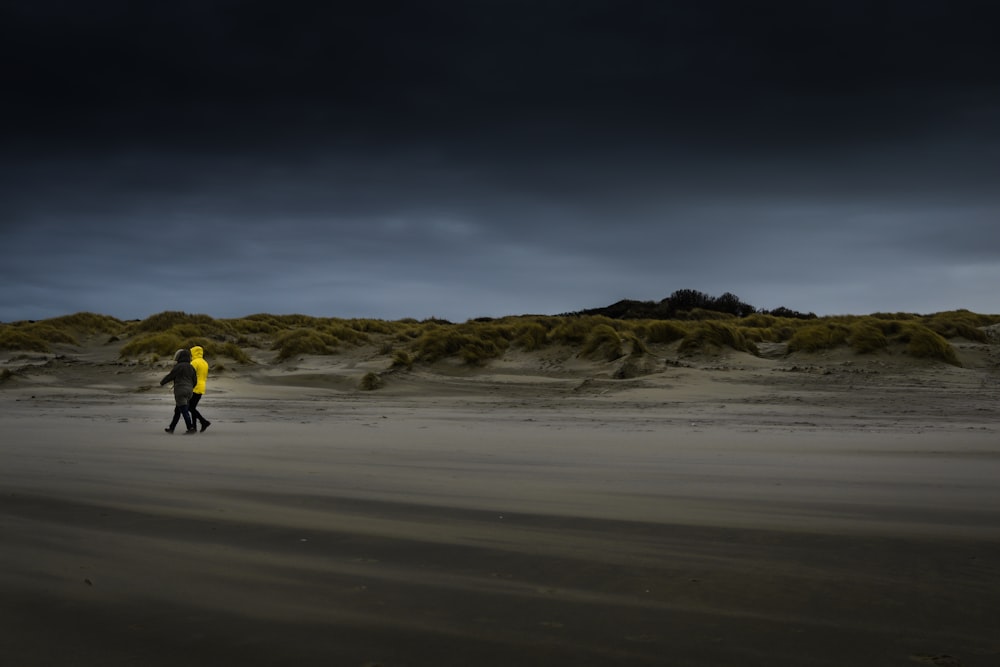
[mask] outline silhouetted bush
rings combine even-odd
[[[798,319],[802,320],[817,319],[817,317],[813,312],[805,313],[782,307],[775,308],[777,309],[761,311],[762,313],[772,315],[781,318]]]

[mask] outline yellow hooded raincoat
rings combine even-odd
[[[191,348],[190,352],[192,357],[191,364],[195,370],[197,375],[197,383],[193,389],[193,393],[204,394],[206,390],[206,383],[208,375],[209,367],[203,357],[204,351],[199,345]]]

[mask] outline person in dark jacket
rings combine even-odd
[[[160,385],[162,386],[172,381],[175,401],[174,415],[169,427],[164,430],[169,433],[173,433],[178,422],[182,416],[186,426],[185,434],[198,433],[189,411],[189,403],[194,388],[198,381],[197,373],[191,363],[191,353],[186,349],[180,349],[175,355],[176,364],[170,372],[161,380]]]

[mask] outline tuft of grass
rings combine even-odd
[[[45,322],[60,329],[68,329],[89,335],[104,334],[114,334],[122,330],[124,325],[120,320],[109,316],[86,312],[79,312],[74,314],[47,319]]]
[[[272,320],[272,316],[264,315],[255,315],[238,319],[230,320],[229,323],[235,333],[244,335],[273,334],[281,330],[282,327]]]
[[[193,315],[178,311],[165,311],[149,317],[132,325],[132,329],[136,332],[163,332],[176,326],[193,325],[206,328],[216,326],[215,320],[207,315]]]
[[[936,332],[921,324],[911,323],[899,337],[899,341],[907,343],[907,353],[916,358],[940,360],[955,366],[962,366],[955,351],[945,338]]]
[[[760,313],[755,313],[745,317],[740,320],[740,325],[744,327],[766,329],[778,326],[783,318],[772,315]]]
[[[230,341],[225,343],[220,346],[214,344],[210,346],[213,356],[218,355],[226,356],[238,363],[250,365],[254,363],[252,359],[240,346],[235,343]],[[217,367],[222,364],[216,364]]]
[[[598,324],[590,331],[583,344],[580,355],[585,357],[600,358],[609,362],[624,356],[622,337],[617,330],[606,324]]]
[[[136,358],[145,353],[152,353],[159,356],[172,357],[175,352],[183,346],[183,339],[174,333],[162,332],[140,336],[125,344],[118,353],[121,358]]]
[[[557,319],[548,336],[550,343],[576,347],[584,345],[590,337],[595,328],[602,325],[614,328],[618,321],[602,316],[574,316]]]
[[[832,349],[847,342],[850,331],[846,326],[834,323],[825,323],[823,324],[812,324],[802,327],[795,331],[788,341],[788,352],[817,352]]]
[[[270,348],[279,351],[278,360],[283,361],[295,356],[304,354],[327,355],[334,354],[339,341],[334,337],[328,334],[318,332],[312,329],[296,329],[279,336]]]
[[[622,343],[629,348],[629,356],[634,357],[640,357],[649,353],[649,350],[640,337],[634,331],[626,331],[621,334]]]
[[[613,377],[617,379],[631,379],[639,376],[643,373],[640,367],[633,359],[627,359],[618,369],[614,374]]]
[[[397,350],[393,355],[393,359],[390,367],[396,369],[403,369],[410,370],[413,364],[413,360],[409,354],[404,350]]]
[[[371,319],[354,319],[346,322],[345,325],[358,332],[369,334],[376,334],[389,335],[395,332],[399,328],[392,323],[383,320]]]
[[[861,321],[851,325],[848,342],[852,350],[860,354],[864,354],[873,353],[887,348],[889,343],[888,339],[880,327],[868,321]]]
[[[6,382],[12,378],[14,374],[10,369],[4,368],[0,373],[0,383]]]
[[[644,335],[648,344],[669,344],[683,339],[687,333],[684,328],[673,322],[664,320],[662,321],[654,321],[646,325]]]
[[[987,326],[991,324],[990,318],[978,315],[967,310],[959,310],[939,313],[935,314],[925,321],[925,326],[947,339],[961,337],[974,342],[987,343],[989,339],[986,333],[981,327]]]
[[[489,360],[500,356],[510,346],[506,336],[509,332],[491,326],[483,325],[442,326],[436,325],[429,329],[413,344],[418,361],[431,363],[448,357],[459,356],[469,365],[483,365]]]
[[[354,344],[364,344],[370,340],[369,336],[366,332],[359,331],[343,323],[335,322],[337,323],[331,323],[322,329],[323,332],[345,343]]]
[[[730,313],[700,308],[695,307],[689,311],[684,311],[678,312],[678,319],[684,319],[696,321],[737,320],[735,315]]]
[[[0,349],[47,353],[51,351],[49,343],[44,339],[34,333],[9,325],[3,325],[0,329]]]
[[[514,345],[526,351],[535,351],[543,348],[547,344],[548,330],[541,322],[535,321],[522,324],[515,327],[515,336],[513,342]]]
[[[373,372],[368,372],[361,378],[359,385],[359,389],[366,391],[373,391],[382,388],[385,383],[382,377]]]
[[[700,322],[682,341],[678,351],[686,353],[704,349],[729,347],[733,350],[747,352],[754,355],[759,354],[756,345],[745,337],[739,327],[728,322],[711,320]]]

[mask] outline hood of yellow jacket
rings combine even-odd
[[[190,349],[190,351],[193,359],[199,359],[203,357],[203,348],[199,346],[195,346]]]

